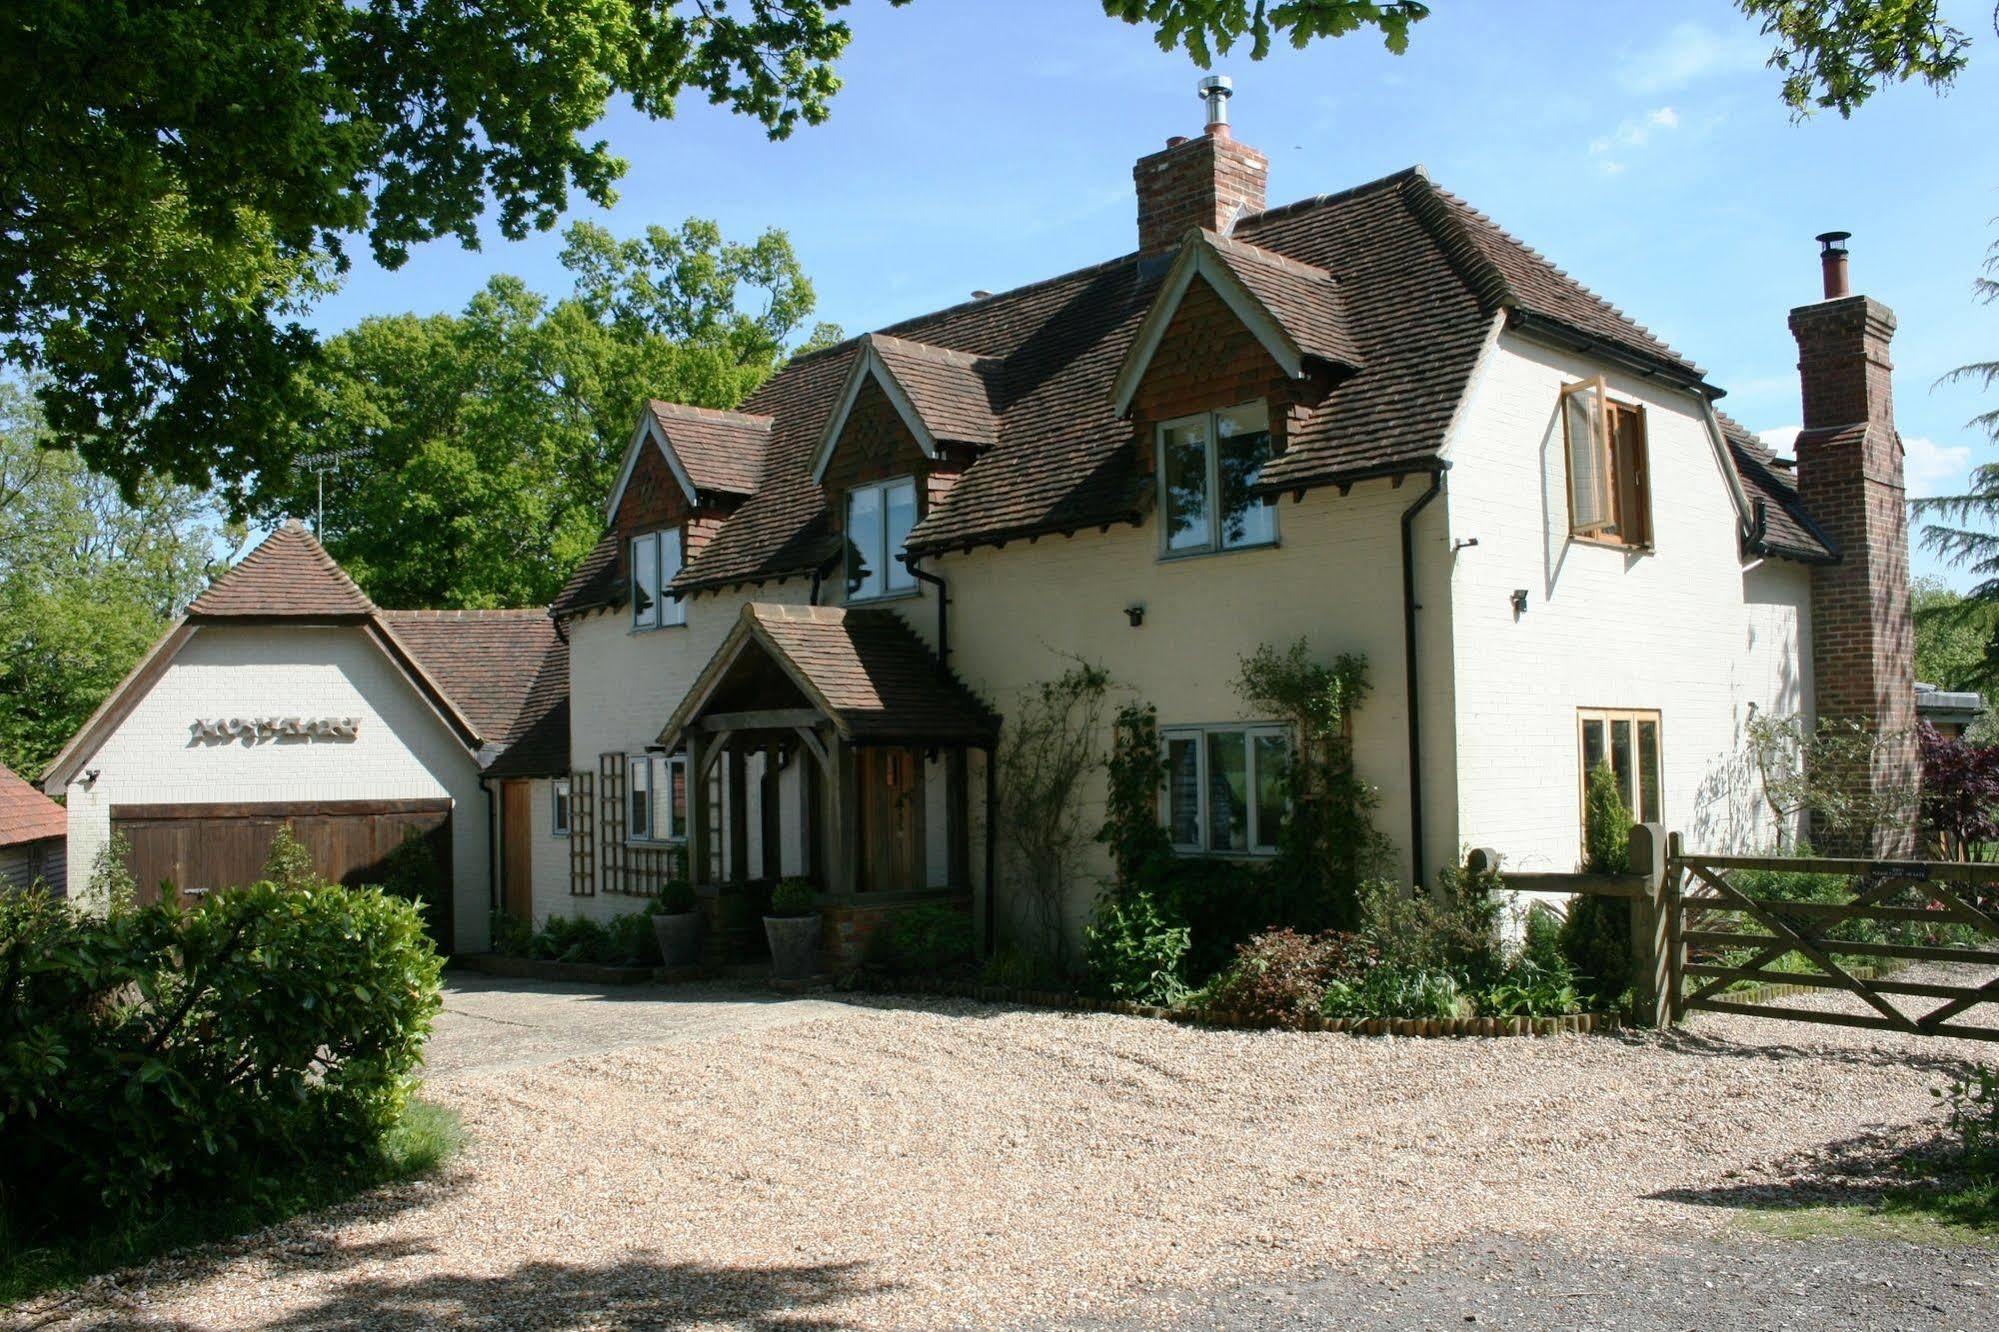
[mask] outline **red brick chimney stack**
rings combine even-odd
[[[1172,248],[1190,227],[1200,227],[1227,235],[1239,217],[1265,209],[1268,161],[1261,153],[1233,139],[1226,107],[1233,88],[1225,76],[1210,76],[1200,81],[1199,92],[1208,109],[1205,133],[1194,138],[1172,137],[1164,149],[1139,159],[1135,165],[1140,253],[1155,254]]]
[[[1798,488],[1804,506],[1839,549],[1841,562],[1813,570],[1812,615],[1814,703],[1818,719],[1862,724],[1883,739],[1870,771],[1846,774],[1845,781],[1881,792],[1914,789],[1918,768],[1915,738],[1913,635],[1908,583],[1908,539],[1902,448],[1894,421],[1889,346],[1897,324],[1892,310],[1868,297],[1849,294],[1845,232],[1821,235],[1825,300],[1793,309],[1788,322],[1799,347],[1804,428],[1796,444]],[[1814,840],[1826,851],[1906,857],[1914,852],[1913,810],[1909,817],[1861,838],[1815,829]]]

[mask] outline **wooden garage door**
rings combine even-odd
[[[450,800],[420,800],[287,803],[113,805],[110,825],[130,843],[130,863],[141,903],[157,902],[163,882],[187,891],[241,886],[258,879],[278,829],[287,825],[312,854],[316,868],[328,878],[352,887],[382,882],[388,859],[412,832],[424,840],[435,876],[430,888],[432,933],[443,947],[452,939],[451,892]]]

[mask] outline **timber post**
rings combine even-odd
[[[1638,1025],[1656,1027],[1672,1021],[1671,912],[1667,899],[1669,875],[1668,838],[1661,824],[1640,823],[1632,826],[1629,839],[1629,870],[1643,879],[1643,893],[1633,900],[1630,918],[1633,967],[1633,1018]]]

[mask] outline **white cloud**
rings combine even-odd
[[[1972,463],[1972,448],[1967,445],[1942,445],[1929,438],[1904,436],[1904,478],[1909,498],[1923,498],[1962,491]],[[1757,432],[1765,445],[1783,457],[1793,456],[1796,438],[1803,427],[1791,425]]]
[[[1626,169],[1625,156],[1646,146],[1655,135],[1676,130],[1680,124],[1679,113],[1671,106],[1662,106],[1643,115],[1625,120],[1613,131],[1592,141],[1588,149],[1603,173],[1614,175]]]
[[[1747,28],[1716,31],[1694,23],[1682,23],[1671,30],[1663,40],[1625,51],[1617,63],[1617,78],[1628,90],[1643,95],[1676,90],[1717,75],[1761,70],[1769,54],[1765,40]]]

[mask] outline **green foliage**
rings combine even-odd
[[[749,244],[726,241],[715,223],[696,219],[622,242],[591,223],[570,227],[562,257],[574,283],[569,296],[551,301],[512,276],[495,277],[456,315],[373,317],[332,339],[309,369],[306,411],[315,450],[351,452],[326,479],[323,540],[364,589],[384,604],[471,607],[541,604],[550,600],[601,533],[603,502],[648,397],[714,408],[733,408],[770,373],[815,301],[785,234],[770,230]],[[263,518],[315,511],[319,478],[304,470],[262,478],[251,507]]]
[[[775,886],[772,893],[769,914],[775,917],[794,917],[814,914],[818,908],[817,893],[810,881],[802,878],[787,878],[779,881]]]
[[[1745,726],[1746,748],[1782,841],[1801,816],[1808,818],[1814,837],[1866,841],[1876,829],[1900,825],[1915,818],[1918,794],[1913,779],[1906,785],[1883,784],[1869,777],[1882,769],[1881,750],[1899,750],[1905,736],[1877,732],[1855,721],[1821,717],[1814,726],[1798,715],[1762,714],[1753,716]]]
[[[450,888],[429,837],[413,828],[405,828],[401,842],[385,858],[377,886],[389,894],[418,904],[423,910],[427,928],[442,951],[451,942],[441,937],[446,896]]]
[[[492,951],[501,956],[523,958],[530,956],[535,930],[533,921],[502,911],[491,913],[490,934]]]
[[[1995,663],[1988,660],[1990,646],[1999,634],[1999,603],[1961,595],[1935,577],[1913,578],[1910,586],[1915,635],[1915,677],[1946,690],[1989,690],[1999,686],[1999,678],[1994,675]]]
[[[87,470],[73,454],[58,451],[26,384],[0,374],[0,761],[31,781],[39,777],[47,764],[206,582],[221,529],[197,492],[148,480],[136,487],[128,503],[111,481]]]
[[[1409,969],[1383,964],[1366,969],[1356,981],[1334,979],[1328,984],[1321,1001],[1321,1011],[1325,1017],[1349,1019],[1428,1018],[1444,1019],[1470,1015],[1471,1002],[1462,996],[1457,979],[1447,971],[1422,968]]]
[[[0,1132],[9,1144],[0,1161],[0,1204],[16,1237],[136,1220],[172,1199],[261,1200],[285,1189],[290,1173],[319,1165],[358,1165],[373,1155],[404,1111],[438,999],[440,963],[414,906],[371,889],[263,884],[211,895],[191,910],[167,902],[98,919],[39,891],[0,895]]]
[[[534,933],[527,946],[527,956],[541,960],[567,963],[612,966],[645,966],[657,960],[657,944],[648,915],[642,912],[629,912],[614,917],[607,923],[589,917],[549,916]]]
[[[1497,982],[1508,969],[1507,954],[1500,935],[1501,901],[1497,874],[1472,875],[1460,868],[1450,867],[1441,872],[1435,887],[1407,889],[1386,879],[1370,883],[1363,894],[1360,933],[1385,965],[1409,972],[1442,971],[1459,978],[1467,989],[1478,990]]]
[[[1474,1000],[1481,1016],[1513,1017],[1559,1016],[1580,1011],[1585,1005],[1571,970],[1561,958],[1545,963],[1524,954],[1515,959],[1499,981],[1478,994]]]
[[[1616,776],[1608,764],[1602,764],[1588,774],[1585,791],[1584,826],[1585,846],[1584,869],[1591,874],[1614,875],[1628,873],[1631,813],[1623,800]]]
[[[289,823],[277,829],[262,868],[261,878],[283,889],[294,890],[312,888],[324,882],[314,864],[310,851],[296,836]]]
[[[114,831],[93,857],[91,873],[82,899],[94,908],[100,908],[109,916],[133,910],[137,900],[137,882],[130,869],[131,845],[123,833]]]
[[[825,118],[849,31],[832,17],[846,0],[720,7],[665,0],[590,5],[350,4],[343,0],[250,0],[223,9],[199,0],[130,6],[68,0],[12,15],[0,28],[0,110],[19,138],[3,168],[10,223],[0,235],[0,353],[47,376],[43,396],[56,430],[98,468],[132,486],[154,471],[199,487],[285,472],[295,451],[309,391],[292,370],[316,351],[299,317],[346,269],[350,244],[363,239],[381,264],[395,269],[420,242],[449,235],[476,249],[484,216],[509,240],[552,227],[576,193],[606,208],[626,167],[594,132],[615,97],[647,116],[666,119],[689,90],[758,121],[776,138]]]
[[[890,936],[891,954],[898,969],[908,974],[935,975],[957,967],[971,959],[975,944],[973,923],[967,912],[944,905],[930,905],[903,911],[894,918]]]
[[[1045,956],[1015,944],[1002,942],[980,971],[980,984],[1001,989],[1042,991],[1062,989],[1066,981]]]
[[[1112,683],[1107,671],[1079,660],[1056,679],[1026,690],[1008,714],[994,759],[998,839],[1015,866],[1039,945],[1060,970],[1066,963],[1064,911],[1087,838],[1079,794],[1101,763],[1102,709]]]
[[[1186,994],[1186,984],[1182,969],[1192,939],[1188,926],[1162,909],[1149,894],[1142,892],[1102,895],[1084,929],[1084,964],[1091,982],[1099,993],[1117,999],[1150,1004],[1171,1004]]]
[[[1631,907],[1628,899],[1582,894],[1571,903],[1560,937],[1562,951],[1592,1007],[1603,1008],[1621,1005],[1633,984],[1633,953],[1631,935]]]
[[[1108,760],[1105,821],[1096,838],[1110,849],[1117,889],[1126,893],[1143,891],[1158,884],[1171,873],[1176,862],[1169,835],[1159,818],[1159,791],[1167,772],[1158,730],[1156,707],[1139,701],[1126,701],[1113,718],[1113,744]]]

